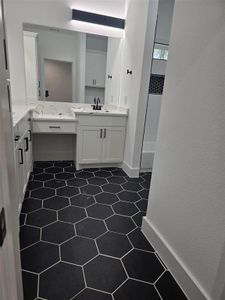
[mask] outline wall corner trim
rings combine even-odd
[[[166,265],[176,280],[183,290],[186,295],[190,300],[194,299],[203,300],[213,300],[203,289],[197,281],[190,272],[189,272],[184,264],[165,240],[159,232],[155,227],[149,220],[147,217],[143,217],[142,230],[143,233],[158,253],[160,257]]]
[[[134,168],[129,165],[129,164],[124,161],[123,161],[121,165],[121,167],[126,174],[130,177],[136,178],[139,177],[140,169],[138,168]]]

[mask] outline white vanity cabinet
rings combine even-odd
[[[18,199],[18,209],[22,208],[21,207],[29,177],[33,167],[32,150],[32,142],[30,126],[29,114],[28,114],[14,127],[15,149],[15,153],[17,181]]]
[[[106,163],[110,164],[115,163],[119,163],[123,161],[125,139],[126,125],[127,117],[125,116],[85,116],[80,115],[78,118],[78,123],[77,150],[77,166],[84,164],[97,164]]]

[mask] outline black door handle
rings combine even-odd
[[[5,60],[5,69],[8,70],[8,63],[7,52],[6,41],[4,38],[3,41],[4,52]]]
[[[22,165],[24,163],[23,156],[23,149],[21,148],[19,148],[21,160],[19,164]]]
[[[45,90],[45,98],[49,97],[49,91],[47,90]]]
[[[25,152],[28,152],[29,148],[29,141],[28,137],[25,137],[26,145]]]

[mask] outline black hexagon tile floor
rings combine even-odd
[[[92,288],[110,293],[114,292],[127,278],[126,273],[122,265],[120,260],[115,258],[99,255],[91,261],[84,266],[84,271],[86,279],[87,286]]]
[[[153,248],[144,236],[140,228],[143,216],[146,214],[151,175],[150,173],[142,173],[139,178],[129,178],[120,168],[89,169],[77,171],[72,161],[59,161],[57,162],[36,162],[28,184],[20,216],[20,239],[24,300],[129,300],[154,300],[187,299],[177,283],[161,261]]]
[[[68,262],[73,263],[78,265],[82,265],[86,263],[98,254],[97,248],[95,243],[94,240],[82,237],[77,236],[72,239],[66,242],[61,245],[61,256],[62,260]]]

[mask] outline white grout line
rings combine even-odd
[[[163,299],[157,287],[154,285],[154,287],[159,296],[161,300],[163,300]]]
[[[77,293],[79,294],[77,294],[71,298],[70,299],[70,300],[74,300],[86,289],[86,285],[80,292]]]
[[[112,296],[114,300],[114,295],[118,289],[119,290],[129,279],[128,276],[125,281],[122,283],[113,291]]]
[[[162,260],[157,252],[155,252],[155,254],[160,262],[166,271],[167,270],[168,270],[167,266],[165,264]]]
[[[22,268],[21,271],[29,273],[36,275],[38,275],[40,274],[29,270],[27,270]]]
[[[38,273],[38,277],[37,288],[37,298],[39,298],[40,284],[40,276]]]
[[[165,268],[164,270],[161,274],[155,281],[155,282],[153,283],[155,287],[156,284],[164,274],[167,270]]]

